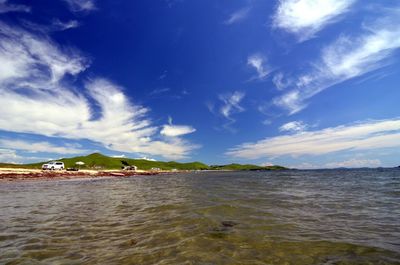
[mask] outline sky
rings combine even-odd
[[[337,0],[278,0],[274,1],[248,0],[151,0],[126,1],[118,0],[0,0],[0,162],[28,163],[99,152],[111,156],[152,159],[167,161],[201,161],[207,164],[250,163],[261,165],[275,164],[299,168],[371,167],[400,166],[400,5],[399,1]]]

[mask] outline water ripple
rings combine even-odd
[[[187,174],[133,178],[81,181],[65,181],[14,183],[0,183],[0,264],[260,264],[400,264],[400,170],[327,170],[321,171],[250,172],[223,172]]]

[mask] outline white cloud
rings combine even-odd
[[[155,159],[149,158],[145,156],[142,157],[139,157],[134,159],[142,160],[153,161],[157,161]]]
[[[282,125],[282,126],[279,127],[279,130],[282,132],[286,131],[291,132],[300,132],[305,130],[308,128],[307,124],[306,124],[301,121],[293,121]]]
[[[22,156],[18,155],[16,151],[11,149],[4,149],[0,148],[0,163],[10,163],[14,164],[27,163],[32,163],[42,161],[46,161],[51,160],[51,159],[40,157],[30,157]]]
[[[172,122],[173,120],[171,116],[168,116],[168,124],[171,125],[172,125]]]
[[[365,74],[383,67],[389,64],[388,60],[395,50],[400,48],[400,30],[398,26],[400,22],[400,9],[391,12],[387,17],[376,22],[374,26],[366,27],[367,33],[358,37],[341,36],[332,44],[322,50],[321,59],[315,63],[311,71],[298,77],[293,89],[273,100],[274,104],[288,110],[291,115],[298,112],[308,105],[304,102],[311,97],[332,86],[350,79],[361,76]]]
[[[302,41],[309,39],[328,24],[333,22],[338,19],[340,15],[348,11],[350,7],[356,0],[281,0],[273,18],[273,25],[295,34]]]
[[[294,114],[300,111],[306,107],[308,105],[304,102],[303,96],[299,90],[292,90],[279,97],[273,99],[273,103],[278,106],[288,110],[290,114]]]
[[[378,159],[357,159],[353,158],[353,159],[338,162],[334,162],[328,163],[324,166],[327,168],[337,168],[341,167],[350,168],[371,167],[377,167],[381,166],[381,161]]]
[[[284,77],[284,75],[281,71],[273,76],[272,81],[278,90],[282,90],[286,88],[290,85],[291,85],[291,80],[286,80]]]
[[[21,159],[21,157],[17,155],[15,150],[5,149],[1,149],[0,147],[0,162],[3,163],[18,163]]]
[[[123,155],[113,155],[110,157],[117,158],[126,158],[126,155],[122,154]]]
[[[223,105],[220,107],[219,112],[222,116],[229,120],[234,121],[231,116],[234,112],[235,113],[244,111],[244,108],[240,106],[240,102],[241,102],[245,95],[243,92],[236,91],[232,93],[223,94],[219,95],[219,99],[223,102]]]
[[[232,117],[234,114],[239,113],[246,110],[240,105],[242,100],[245,96],[245,93],[239,91],[235,91],[230,93],[226,93],[218,95],[220,102],[214,103],[216,102],[206,102],[206,106],[210,112],[219,117],[223,117],[223,123],[221,124],[221,128],[232,132],[236,131],[231,125],[236,122],[236,119]],[[220,130],[219,126],[215,128]]]
[[[173,125],[172,122],[173,120],[171,116],[168,116],[168,124],[163,126],[161,131],[160,132],[161,135],[169,137],[174,137],[181,136],[183,135],[192,133],[196,131],[196,129],[190,126],[184,125]]]
[[[259,165],[265,167],[274,166],[274,163],[270,162],[265,162]]]
[[[24,27],[25,28],[37,33],[37,35],[42,34],[42,36],[46,36],[46,34],[49,34],[58,31],[63,31],[79,27],[80,26],[80,22],[76,20],[71,20],[63,21],[59,19],[53,19],[50,24],[44,24],[36,23],[26,20],[21,21],[21,23]]]
[[[52,90],[55,83],[67,74],[75,75],[83,71],[87,66],[87,60],[80,56],[78,52],[71,50],[62,51],[44,35],[34,35],[19,29],[10,27],[5,24],[0,22],[0,32],[2,36],[0,39],[0,60],[3,64],[0,64],[0,83],[17,81],[23,86],[31,87],[35,85],[40,85],[42,90]],[[41,71],[39,66],[46,66],[46,71]],[[22,82],[21,77],[29,82]],[[29,84],[31,80],[34,81],[34,84]]]
[[[272,137],[253,143],[244,143],[229,150],[226,154],[233,157],[251,159],[289,155],[293,156],[306,155],[319,155],[346,150],[350,151],[359,150],[372,150],[382,148],[389,148],[400,147],[400,119],[371,121],[349,125],[338,126],[315,131],[300,132],[295,134]]]
[[[266,119],[262,121],[262,124],[265,125],[271,125],[273,121],[270,119]]]
[[[0,15],[1,13],[14,12],[30,12],[31,10],[31,8],[29,6],[16,4],[10,4],[9,5],[8,0],[0,0]]]
[[[230,25],[241,21],[245,19],[248,15],[251,9],[250,7],[245,7],[236,11],[231,14],[230,15],[228,19],[223,22],[227,25]]]
[[[91,11],[96,9],[95,3],[94,0],[64,0],[68,5],[71,11],[75,12],[86,11]]]
[[[57,19],[56,18],[53,22],[53,28],[57,29],[58,30],[66,30],[79,27],[80,24],[79,23],[77,20],[72,20],[65,22],[63,22]]]
[[[257,71],[257,78],[260,79],[264,79],[269,73],[268,67],[266,65],[264,57],[258,54],[255,54],[248,57],[247,64],[252,67]]]
[[[2,22],[0,26],[0,93],[0,106],[8,106],[2,108],[0,114],[0,129],[13,132],[28,133],[72,139],[87,139],[101,143],[108,149],[121,152],[136,152],[176,159],[187,157],[191,150],[198,147],[180,138],[176,137],[161,140],[162,136],[158,134],[159,128],[153,125],[147,115],[148,109],[139,105],[133,104],[124,93],[122,88],[105,79],[95,78],[86,82],[85,87],[85,92],[77,92],[83,89],[78,88],[67,82],[64,77],[68,75],[76,76],[85,70],[88,65],[87,60],[75,50],[57,47],[46,35],[36,35],[20,29],[8,26]],[[100,117],[95,116],[94,105],[100,110]]]
[[[192,133],[196,131],[196,129],[190,126],[182,125],[164,125],[160,133],[165,136],[172,137],[174,137]]]
[[[37,142],[19,140],[11,139],[0,139],[0,147],[8,149],[26,151],[34,153],[39,152],[43,152],[63,154],[75,154],[84,153],[89,150],[80,149],[75,146],[71,145],[62,146],[60,145],[55,145],[45,141]]]

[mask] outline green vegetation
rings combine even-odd
[[[28,167],[27,165],[14,164],[6,163],[0,163],[0,168],[30,168],[32,167]]]
[[[274,170],[287,169],[279,166],[272,166],[264,167],[253,165],[248,165],[234,164],[215,166],[209,166],[200,162],[181,163],[172,161],[168,162],[158,161],[152,161],[141,159],[120,158],[110,157],[98,153],[94,153],[90,155],[59,159],[58,161],[64,162],[66,168],[73,167],[77,167],[75,162],[81,161],[85,163],[85,165],[79,167],[82,169],[120,169],[124,166],[130,165],[135,166],[142,170],[149,170],[153,168],[158,168],[164,170],[174,170],[172,169],[181,170]],[[40,169],[45,162],[39,162],[41,163],[27,164],[10,164],[0,163],[0,167],[23,168],[35,168]]]
[[[210,166],[210,169],[217,170],[280,170],[287,169],[287,168],[280,166],[275,166],[277,165],[271,166],[260,166],[249,164],[243,164],[245,165],[239,164],[229,164],[227,165],[214,165]]]

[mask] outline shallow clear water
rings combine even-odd
[[[0,264],[400,264],[400,169],[387,170],[338,170],[262,172],[213,172],[98,180],[0,183]]]

